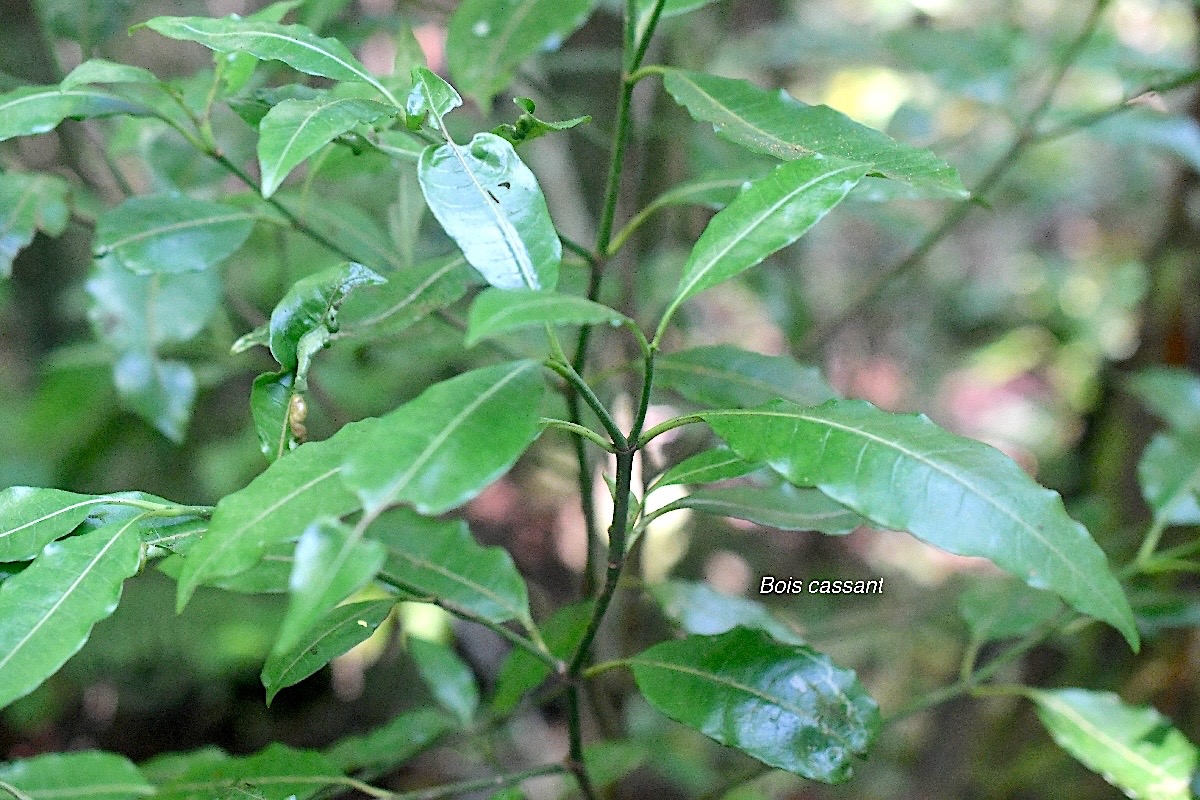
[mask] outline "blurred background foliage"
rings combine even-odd
[[[826,103],[901,140],[932,148],[986,193],[960,211],[868,178],[835,215],[745,279],[707,293],[689,307],[667,349],[724,342],[822,365],[836,389],[891,410],[923,410],[944,426],[999,446],[1065,498],[1118,565],[1131,557],[1147,515],[1133,476],[1141,450],[1159,424],[1127,391],[1127,375],[1151,364],[1200,368],[1199,107],[1187,89],[1155,95],[1056,138],[1030,136],[1113,105],[1196,65],[1197,8],[1184,0],[1113,0],[1032,132],[1024,127],[1086,19],[1091,4],[1045,0],[724,0],[663,23],[649,59],[781,87],[808,103]],[[74,215],[61,236],[38,235],[0,287],[0,485],[41,485],[98,493],[137,488],[185,503],[212,503],[264,469],[246,404],[252,377],[272,366],[264,353],[229,354],[234,339],[260,324],[291,282],[338,260],[298,234],[261,227],[223,268],[223,302],[199,337],[165,349],[194,366],[200,387],[190,422],[175,443],[123,405],[112,385],[113,353],[98,338],[90,219],[131,192],[178,191],[203,199],[241,186],[159,123],[123,118],[64,124],[57,132],[0,145],[0,169],[56,173],[68,182]],[[275,739],[295,745],[321,745],[430,700],[397,638],[401,629],[446,638],[449,623],[417,610],[266,708],[257,674],[282,607],[273,597],[207,592],[175,618],[170,580],[153,571],[130,582],[120,607],[65,670],[0,717],[0,757],[13,758],[61,748],[104,747],[139,757],[211,744],[248,753]],[[722,592],[756,596],[759,576],[885,578],[884,595],[850,599],[806,595],[773,600],[778,613],[839,664],[854,667],[887,713],[955,678],[967,636],[955,608],[960,588],[992,573],[976,562],[937,553],[903,534],[862,530],[838,539],[783,532],[684,512],[663,517],[647,536],[638,560],[643,578],[704,580]],[[761,776],[727,798],[1106,798],[1117,792],[1054,747],[1027,709],[1005,701],[956,700],[892,725],[849,786],[812,788],[784,775]],[[591,114],[593,123],[529,144],[522,153],[542,181],[558,229],[578,242],[594,240],[620,65],[618,8],[605,1],[583,29],[521,69],[512,93],[453,121],[468,133],[515,120],[511,95],[530,96],[549,120]],[[184,93],[205,91],[213,62],[207,51],[127,28],[158,14],[245,15],[260,6],[250,0],[143,2],[136,0],[0,0],[0,89],[55,81],[86,57],[103,56],[175,78]],[[421,206],[413,178],[380,154],[332,145],[281,192],[311,225],[344,243],[365,265],[393,274],[452,247]],[[1196,603],[1184,588],[1163,596],[1151,582],[1135,605],[1169,614],[1135,662],[1111,631],[1093,629],[1037,648],[1009,669],[1030,683],[1118,690],[1131,703],[1153,703],[1194,740],[1198,736]],[[583,562],[583,533],[571,453],[563,439],[546,436],[516,470],[467,508],[476,536],[511,550],[543,613],[575,597]],[[487,358],[443,320],[431,318],[394,336],[327,351],[311,373],[309,435],[321,439],[348,421],[389,410],[437,380]],[[693,123],[649,80],[639,87],[619,223],[678,181],[699,176],[752,177],[770,166]],[[616,683],[603,704],[622,709],[634,746],[601,753],[615,768],[643,763],[625,797],[717,796],[756,768],[621,695]],[[375,74],[408,73],[414,36],[430,66],[440,71],[450,0],[311,0],[296,10],[297,20],[347,43]],[[606,300],[652,327],[710,210],[674,206],[657,214],[624,248]],[[566,752],[562,712],[552,706],[485,740],[498,751]],[[410,787],[465,774],[496,755],[453,740],[409,766],[395,785]],[[660,614],[632,585],[616,612],[627,617],[607,646],[632,651],[666,629]],[[458,626],[458,646],[487,685],[504,653],[488,632]],[[252,164],[254,130],[226,111],[213,125],[231,161]],[[602,332],[596,362],[610,396],[619,395],[628,354],[618,338]],[[681,430],[653,454],[661,466],[699,448],[693,432]],[[906,258],[949,212],[959,216],[919,259]],[[664,391],[651,413],[660,420],[686,403]],[[583,287],[585,269],[565,263],[564,286]]]

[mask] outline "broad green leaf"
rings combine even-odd
[[[1004,580],[1000,581],[975,581],[959,596],[958,607],[959,614],[966,624],[975,642],[982,643],[1025,635],[1052,618],[1062,610],[1062,603],[1054,596],[1046,592],[1028,588],[1019,582]]]
[[[530,98],[518,97],[513,100],[523,111],[514,124],[503,124],[493,129],[493,133],[505,139],[515,146],[554,132],[564,131],[591,121],[591,116],[582,116],[559,122],[550,122],[542,120],[534,115],[536,105]]]
[[[139,764],[142,773],[152,784],[161,785],[177,779],[192,769],[202,765],[215,765],[227,760],[229,756],[219,748],[212,745],[186,752],[173,752],[157,755]]]
[[[29,693],[55,672],[83,646],[96,622],[109,616],[116,607],[124,580],[137,572],[140,564],[140,542],[133,521],[107,526],[95,531],[48,544],[28,568],[0,584],[0,708]]]
[[[221,19],[198,17],[156,17],[143,24],[168,38],[197,42],[215,51],[247,53],[262,61],[278,60],[302,73],[329,78],[338,81],[359,81],[369,84],[382,94],[392,106],[400,107],[398,100],[376,79],[365,68],[342,43],[335,39],[322,39],[304,25],[284,25],[261,19],[240,19],[232,16]]]
[[[1200,377],[1185,369],[1161,367],[1154,367],[1140,371],[1129,380],[1129,388],[1154,414],[1167,422],[1170,427],[1183,432],[1200,432]]]
[[[516,707],[524,695],[537,687],[550,676],[551,670],[547,664],[523,649],[513,649],[504,662],[497,677],[491,704],[493,712],[500,715],[508,714]],[[591,599],[562,607],[540,626],[542,636],[550,653],[563,660],[570,659],[583,636],[593,612],[594,603]]]
[[[652,705],[671,718],[774,767],[831,784],[850,778],[853,758],[866,755],[881,725],[878,707],[861,686],[853,672],[835,667],[827,657],[807,647],[778,643],[763,632],[740,627],[716,636],[693,636],[657,645],[628,660],[640,690]]]
[[[1171,525],[1200,525],[1200,501],[1197,494],[1200,490],[1200,436],[1193,433],[1181,432],[1156,435],[1143,453],[1138,465],[1138,477],[1144,498],[1156,517]]]
[[[261,675],[262,682],[267,691],[268,706],[280,690],[298,683],[316,672],[332,660],[369,638],[388,616],[396,603],[391,600],[376,600],[342,605],[329,612],[315,625],[304,632],[299,642],[287,651],[271,655],[264,664]]]
[[[672,302],[664,318],[668,318],[680,304],[696,294],[729,279],[754,266],[776,251],[793,243],[840,202],[867,172],[867,166],[837,158],[821,156],[801,156],[780,166],[755,182],[713,217],[692,250]]]
[[[478,270],[491,285],[504,289],[555,289],[562,248],[537,179],[507,141],[491,133],[477,133],[466,147],[451,142],[426,148],[419,159],[418,175],[427,204],[445,231],[454,239],[470,264]]]
[[[539,51],[554,50],[587,20],[595,4],[592,0],[464,0],[451,16],[446,45],[448,66],[454,82],[485,109],[490,106],[492,97],[509,85],[518,66]]]
[[[297,281],[272,311],[270,323],[270,347],[272,354],[285,370],[294,370],[298,364],[297,352],[298,344],[303,336],[321,326],[331,333],[338,329],[338,311],[347,294],[358,287],[385,283],[383,277],[358,263],[346,262]]]
[[[668,581],[647,587],[649,592],[659,604],[664,614],[689,634],[713,635],[723,633],[739,626],[763,630],[779,642],[796,645],[805,645],[804,640],[790,627],[771,614],[761,603],[745,598],[724,594],[703,583]]]
[[[443,643],[410,636],[408,640],[408,648],[426,685],[440,706],[454,715],[464,727],[469,725],[479,706],[479,691],[473,672],[451,648]]]
[[[240,92],[250,81],[253,76],[259,60],[249,53],[219,54],[214,55],[226,94],[231,95]],[[251,20],[261,20],[274,23],[280,23],[285,15],[303,4],[303,0],[287,0],[283,2],[275,2],[249,15]],[[220,64],[220,59],[224,59],[224,63]]]
[[[21,561],[35,557],[46,544],[71,532],[100,504],[104,502],[104,498],[73,493],[56,489],[15,486],[0,491],[0,562]]]
[[[584,746],[584,762],[595,786],[602,787],[616,782],[643,764],[651,755],[651,750],[642,742],[631,740],[612,739],[592,743]]]
[[[360,507],[357,498],[343,486],[339,476],[346,453],[358,444],[378,440],[379,420],[370,419],[346,425],[328,440],[301,445],[289,455],[274,462],[245,488],[222,499],[215,509],[207,535],[189,552],[179,578],[177,607],[182,610],[197,586],[241,573],[258,563],[271,546],[297,538],[316,518],[348,514]]]
[[[289,419],[295,380],[293,373],[287,371],[279,373],[265,373],[256,377],[252,385],[250,400],[250,408],[261,450],[269,461],[277,460],[298,444],[292,432]]]
[[[390,274],[387,284],[365,287],[349,296],[340,313],[342,327],[357,336],[380,336],[405,330],[428,315],[453,304],[464,296],[469,285],[478,279],[461,254],[457,253],[451,256],[419,264],[410,269]]]
[[[172,195],[154,195],[131,198],[97,219],[95,253],[98,259],[110,255],[123,267],[141,275],[188,272],[205,270],[223,261],[239,249],[253,230],[256,213],[224,204]]]
[[[39,230],[51,236],[58,236],[64,231],[69,217],[67,198],[69,187],[65,180],[55,175],[35,173],[11,173],[0,173],[0,277],[10,276],[13,261],[18,253],[32,242],[35,234]]]
[[[142,67],[114,62],[101,58],[92,58],[82,63],[71,71],[60,84],[60,89],[66,90],[90,84],[111,84],[136,83],[157,85],[161,82],[153,73]]]
[[[499,547],[482,547],[473,538],[464,522],[452,520],[444,521],[428,519],[405,509],[397,509],[378,520],[368,531],[368,536],[383,543],[388,549],[387,560],[380,575],[381,579],[421,598],[428,598],[451,611],[497,623],[516,619],[527,626],[532,626],[526,586],[507,551]]]
[[[1030,697],[1036,705],[1039,717],[1059,746],[1135,800],[1189,800],[1194,797],[1189,787],[1200,760],[1195,745],[1154,708],[1125,705],[1116,694],[1078,689],[1062,689],[1051,691],[1031,690]]]
[[[53,753],[22,760],[0,764],[0,785],[8,784],[31,800],[62,800],[66,798],[85,798],[89,800],[135,800],[153,795],[154,789],[131,762],[123,756],[113,753],[84,751],[64,754]],[[6,794],[1,788],[0,794]]]
[[[808,410],[782,400],[754,409],[703,412],[704,420],[743,458],[764,461],[794,484],[814,487],[880,526],[909,531],[922,540],[955,554],[985,557],[1035,588],[1053,590],[1078,610],[1116,626],[1135,650],[1138,646],[1138,633],[1129,604],[1103,553],[1083,526],[1068,516],[1058,494],[1035,483],[1016,463],[990,446],[943,431],[923,416],[887,414],[862,401],[833,401]]]
[[[805,406],[818,404],[838,397],[816,368],[804,366],[787,356],[768,356],[729,345],[718,345],[692,349],[664,356],[657,361],[655,375],[657,385],[675,390],[685,398],[700,405],[715,408],[752,407],[780,398]]]
[[[895,141],[879,131],[859,124],[827,106],[809,106],[782,92],[761,89],[746,81],[669,68],[664,73],[664,86],[677,102],[685,106],[693,118],[711,123],[719,136],[751,150],[787,160],[819,155],[853,161],[875,173],[950,197],[962,198],[967,196],[956,171],[931,152]]]
[[[772,486],[748,485],[698,489],[665,507],[671,509],[688,508],[702,513],[739,519],[787,531],[815,531],[835,535],[846,534],[867,523],[865,519],[815,489],[799,488],[785,482]]]
[[[39,134],[52,130],[66,118],[85,118],[118,114],[147,114],[147,109],[138,103],[125,99],[107,91],[86,87],[80,87],[63,90],[56,86],[26,86],[0,95],[0,142],[15,137]]]
[[[383,565],[386,555],[384,546],[377,541],[363,539],[361,532],[344,525],[335,519],[325,518],[313,522],[301,536],[295,549],[293,569],[289,583],[290,601],[272,651],[273,656],[281,655],[293,649],[310,629],[316,625],[342,601],[372,580]]]
[[[206,579],[202,584],[227,591],[251,594],[281,594],[289,591],[290,576],[293,568],[295,541],[286,541],[269,546],[259,562],[253,566],[234,575]],[[184,550],[158,562],[157,568],[177,581],[182,573],[187,554],[199,539],[192,539]]]
[[[423,124],[427,124],[429,116],[433,117],[432,123],[437,127],[442,127],[442,118],[453,109],[462,105],[462,98],[451,85],[427,67],[418,65],[412,68],[411,73],[413,86],[406,100],[407,126],[415,131]]]
[[[262,179],[262,195],[269,198],[292,170],[338,136],[361,124],[373,123],[396,113],[395,109],[367,100],[331,97],[318,100],[285,100],[271,108],[259,125],[260,134],[257,149]]]
[[[652,485],[655,489],[659,486],[701,484],[741,477],[762,468],[762,463],[746,461],[731,450],[723,447],[698,453],[673,466],[657,478]]]
[[[219,761],[198,764],[160,787],[154,800],[210,800],[241,787],[260,793],[267,800],[306,800],[328,785],[344,785],[346,776],[332,761],[319,752],[295,749],[279,743],[272,743],[256,754],[243,757],[228,757]]]
[[[195,374],[187,364],[177,361],[165,361],[145,352],[131,351],[121,356],[114,366],[114,384],[125,405],[174,442],[180,443],[184,440],[198,388]]]
[[[257,88],[247,94],[232,98],[227,101],[231,109],[250,126],[257,128],[273,107],[288,101],[315,102],[328,99],[328,92],[300,84],[286,84],[288,85],[263,87]],[[251,57],[247,56],[253,64],[258,62]]]
[[[341,474],[343,482],[358,495],[369,514],[399,503],[409,504],[422,514],[437,515],[463,504],[505,473],[540,433],[539,406],[544,387],[539,365],[531,361],[516,361],[477,369],[430,387],[419,396],[379,420],[376,437],[351,450]]]
[[[400,765],[427,747],[443,735],[457,728],[456,723],[441,711],[430,709],[419,709],[399,714],[389,722],[365,735],[347,738],[333,745],[326,753],[331,762],[349,773],[369,768],[376,769],[387,769]]]
[[[387,222],[389,235],[396,248],[398,257],[405,265],[413,265],[405,270],[406,278],[411,269],[417,266],[415,254],[420,236],[421,225],[427,210],[427,206],[422,195],[419,180],[414,170],[401,169],[398,176],[396,201],[389,205],[387,212]]]
[[[138,275],[124,268],[109,257],[95,262],[93,271],[86,284],[86,290],[92,299],[88,314],[97,335],[119,351],[151,352],[164,345],[189,341],[202,331],[221,305],[221,278],[213,271],[170,274]]]
[[[522,289],[487,289],[476,297],[470,312],[465,344],[470,347],[482,340],[517,329],[547,325],[594,325],[606,323],[616,326],[631,322],[628,317],[609,307],[575,295],[564,295],[549,291],[537,291]]]

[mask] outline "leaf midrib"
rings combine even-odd
[[[233,212],[226,214],[215,214],[209,217],[193,218],[142,230],[106,245],[110,251],[114,251],[121,247],[152,237],[183,230],[228,222],[251,219],[255,219],[256,215],[250,212]]]

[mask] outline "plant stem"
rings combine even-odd
[[[690,424],[698,423],[704,421],[703,417],[699,414],[688,414],[668,420],[653,427],[641,434],[637,442],[637,446],[639,449],[647,445],[652,440],[658,436],[670,430]]]
[[[515,773],[455,783],[433,788],[392,794],[387,795],[388,800],[433,800],[488,789],[498,789],[520,783],[528,779],[545,775],[560,774],[567,770],[562,764],[549,764]]]
[[[582,425],[559,419],[542,417],[538,422],[545,427],[558,429],[574,434],[578,438],[590,441],[610,453],[615,453],[616,449],[612,444],[594,431]]]
[[[581,396],[596,415],[610,437],[615,448],[619,450],[626,448],[628,444],[627,437],[623,434],[610,414],[588,385],[571,365],[555,360],[547,360],[545,366],[563,377],[574,390]]]
[[[583,752],[582,729],[579,704],[579,685],[570,685],[567,694],[569,742],[569,752],[566,767],[575,778],[584,797],[588,800],[596,800],[596,794],[585,765]]]

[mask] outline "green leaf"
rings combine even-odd
[[[179,578],[177,606],[182,609],[198,585],[244,572],[259,562],[271,546],[297,538],[313,521],[324,516],[338,516],[350,513],[360,507],[357,498],[343,486],[339,476],[346,453],[358,444],[378,440],[379,420],[369,419],[346,425],[328,440],[307,443],[272,464],[246,487],[225,497],[217,504],[206,536],[189,552]]]
[[[694,119],[712,123],[719,136],[753,151],[788,160],[819,154],[852,161],[875,173],[950,197],[962,198],[967,196],[956,171],[929,151],[897,142],[879,131],[859,124],[827,106],[809,106],[783,92],[760,89],[749,82],[676,69],[666,69],[664,73],[664,86],[677,102],[685,106]]]
[[[736,169],[711,172],[694,179],[677,184],[657,197],[638,212],[635,218],[639,223],[663,208],[681,205],[698,205],[717,210],[723,208],[747,188],[758,175],[749,174],[747,167],[740,167]]]
[[[1167,422],[1170,427],[1182,432],[1200,432],[1200,377],[1185,369],[1161,367],[1153,367],[1140,371],[1129,380],[1129,388],[1154,414]]]
[[[261,450],[270,462],[277,460],[298,444],[292,432],[289,421],[290,409],[294,392],[294,374],[289,372],[259,374],[252,383],[250,407]]]
[[[71,532],[100,504],[104,502],[104,497],[78,494],[57,489],[16,486],[0,491],[0,562],[22,561],[35,557],[46,544]]]
[[[437,515],[463,504],[507,471],[540,432],[539,405],[544,388],[539,365],[531,361],[516,361],[477,369],[430,387],[419,396],[379,420],[378,437],[352,450],[341,474],[345,485],[356,492],[369,514],[398,503],[410,504],[422,514]]]
[[[283,541],[267,547],[265,553],[257,564],[234,575],[205,579],[202,584],[227,591],[251,594],[281,594],[289,591],[290,578],[294,562],[295,541]],[[177,580],[182,573],[186,554],[191,550],[190,545],[157,564],[159,570]],[[188,543],[193,546],[197,540],[193,540]]]
[[[408,637],[408,648],[426,685],[440,705],[455,716],[463,726],[469,725],[478,709],[480,699],[475,677],[469,666],[448,646],[442,643],[415,637]]]
[[[418,65],[412,68],[411,75],[413,86],[406,100],[407,126],[415,131],[432,116],[437,127],[442,127],[442,118],[453,109],[462,105],[462,98],[451,85],[427,67]]]
[[[109,257],[97,261],[85,287],[92,300],[88,314],[98,336],[120,351],[150,352],[164,345],[189,341],[202,331],[219,308],[221,299],[221,281],[215,271],[170,274],[138,275],[122,267]]]
[[[415,255],[420,237],[420,229],[427,209],[416,172],[412,170],[401,169],[398,176],[396,201],[389,205],[387,211],[387,223],[389,236],[396,248],[397,255],[402,263],[410,266],[405,273],[417,265]]]
[[[729,345],[718,345],[687,350],[662,357],[657,361],[655,375],[657,385],[674,390],[693,403],[713,408],[752,407],[780,398],[805,406],[819,404],[838,396],[815,367],[804,366],[787,356],[770,356],[748,351]]]
[[[187,364],[177,361],[162,361],[152,354],[130,350],[114,364],[114,384],[125,405],[178,445],[184,440],[198,388],[195,374]]]
[[[1062,603],[1054,596],[1046,592],[1028,588],[1019,582],[1008,580],[974,581],[959,597],[958,610],[976,644],[1022,636],[1050,620],[1062,610]]]
[[[1059,746],[1135,800],[1191,800],[1190,783],[1200,761],[1196,747],[1160,713],[1151,707],[1135,707],[1124,704],[1115,694],[1077,689],[1062,689],[1051,691],[1031,690],[1030,697],[1036,705],[1039,717]]]
[[[523,289],[487,289],[476,297],[470,312],[465,344],[470,347],[482,340],[517,329],[547,325],[594,325],[606,323],[616,326],[632,322],[628,317],[609,307],[575,295],[564,295],[549,291],[538,291]]]
[[[154,789],[130,761],[119,754],[91,751],[58,754],[52,753],[0,765],[0,784],[6,784],[18,790],[31,800],[61,800],[65,798],[85,798],[89,800],[136,800],[153,794]]]
[[[0,277],[10,276],[13,261],[18,253],[32,242],[35,234],[39,230],[51,236],[58,236],[64,231],[69,217],[68,197],[69,186],[65,180],[55,175],[35,173],[11,173],[0,173]]]
[[[454,82],[486,110],[493,96],[508,86],[517,67],[539,51],[554,50],[587,20],[595,4],[594,0],[464,0],[451,16],[446,45],[448,66]]]
[[[518,97],[513,100],[523,111],[514,124],[503,124],[493,129],[493,133],[508,141],[515,146],[553,132],[563,131],[591,121],[591,116],[582,116],[559,122],[550,122],[542,120],[534,115],[536,105],[530,98]]]
[[[552,289],[556,286],[562,247],[537,180],[507,141],[491,133],[477,133],[465,148],[452,142],[439,146],[430,146],[422,152],[417,172],[426,201],[442,228],[454,239],[470,264],[492,285],[504,289]]]
[[[653,706],[673,719],[699,731],[718,742],[737,749],[773,767],[828,783],[837,783],[850,778],[853,758],[866,755],[881,725],[877,703],[869,697],[852,672],[835,667],[827,657],[807,647],[778,643],[762,632],[742,627],[716,636],[690,636],[682,640],[661,643],[628,660],[639,688]]]
[[[379,81],[369,74],[365,68],[342,43],[335,39],[322,39],[304,25],[283,25],[266,20],[249,18],[241,19],[232,16],[221,19],[198,17],[156,17],[143,24],[168,38],[197,42],[217,52],[243,52],[263,61],[278,60],[302,73],[329,78],[338,81],[361,81],[375,88],[394,106],[399,107],[399,102]]]
[[[491,704],[494,713],[500,715],[508,714],[516,707],[524,695],[537,687],[550,676],[551,670],[547,664],[524,649],[513,649],[504,662],[497,677]],[[592,599],[562,607],[540,626],[542,637],[550,653],[563,660],[570,658],[580,642],[589,623],[594,607]]]
[[[372,580],[383,565],[386,556],[385,549],[378,541],[364,540],[361,533],[330,517],[313,522],[301,536],[295,549],[294,563],[289,584],[291,597],[271,654],[281,655],[293,649],[309,629],[316,625],[342,601]]]
[[[16,137],[33,135],[48,132],[68,118],[86,118],[118,114],[148,114],[146,107],[106,91],[83,87],[61,90],[56,86],[26,86],[0,95],[0,141]]]
[[[653,488],[670,485],[688,485],[709,483],[743,476],[762,468],[764,464],[744,460],[731,450],[723,447],[697,453],[672,467],[657,478],[652,485]]]
[[[528,627],[532,625],[529,609],[526,585],[507,551],[499,547],[482,547],[473,538],[464,522],[431,520],[405,509],[397,509],[378,520],[368,531],[368,536],[383,543],[389,552],[380,578],[418,597],[431,599],[451,611],[460,612],[494,623],[518,620]]]
[[[400,714],[387,723],[364,736],[347,738],[337,743],[327,751],[327,757],[342,770],[353,772],[365,769],[387,769],[400,765],[427,747],[443,735],[457,728],[456,723],[443,712],[431,709],[419,709]]]
[[[467,264],[460,252],[453,255],[420,264],[401,272],[392,273],[385,285],[367,287],[350,295],[340,313],[343,328],[355,335],[380,336],[401,332],[430,314],[452,305],[464,296],[469,285],[476,280],[476,274]]]
[[[259,125],[260,134],[257,149],[262,179],[262,195],[269,198],[291,171],[334,139],[359,125],[373,123],[395,114],[396,110],[369,100],[330,97],[317,100],[285,100],[271,108]]]
[[[1156,517],[1171,525],[1200,525],[1200,503],[1197,496],[1200,491],[1200,436],[1193,433],[1182,432],[1173,434],[1157,434],[1143,453],[1138,465],[1138,477],[1144,498]]]
[[[746,598],[727,595],[717,591],[707,584],[681,581],[668,581],[650,586],[648,590],[660,606],[664,614],[689,634],[713,635],[723,633],[739,626],[765,631],[776,640],[787,644],[804,645],[804,641],[793,629],[776,618],[762,604]]]
[[[664,0],[660,14],[660,19],[663,19],[684,14],[715,2],[715,0]],[[645,20],[653,9],[657,0],[638,0],[637,5],[640,26],[644,28]]]
[[[240,248],[253,230],[256,213],[223,204],[172,195],[154,195],[130,198],[114,209],[105,213],[97,220],[95,254],[99,259],[110,255],[122,266],[140,275],[165,274],[205,270],[225,260]]]
[[[298,364],[297,348],[302,337],[321,326],[331,333],[338,329],[338,310],[348,293],[358,287],[381,284],[387,280],[359,263],[346,262],[297,281],[272,311],[270,323],[270,347],[272,354],[285,370],[295,370]]]
[[[754,266],[776,251],[793,243],[840,202],[867,172],[866,165],[822,156],[804,156],[783,164],[756,181],[713,217],[691,252],[672,303],[664,316],[664,323],[681,303],[698,293],[727,280]]]
[[[295,749],[279,743],[273,743],[254,755],[242,757],[228,757],[218,761],[201,762],[161,787],[154,800],[211,800],[240,787],[258,792],[267,800],[304,800],[314,795],[325,785],[344,785],[347,777],[327,757],[316,751]]]
[[[704,419],[743,458],[765,461],[796,485],[813,486],[880,526],[908,531],[930,544],[956,554],[987,558],[1032,586],[1056,592],[1079,611],[1114,625],[1137,650],[1138,633],[1129,604],[1103,553],[1082,525],[1068,517],[1058,494],[1035,483],[1012,460],[990,446],[943,431],[923,416],[887,414],[862,401],[833,401],[809,410],[781,400],[756,409],[703,412]]]
[[[376,600],[342,605],[329,612],[313,626],[306,630],[295,646],[284,652],[272,654],[264,664],[261,675],[262,682],[267,691],[266,701],[269,705],[280,690],[298,683],[316,672],[332,660],[370,637],[388,616],[395,605],[394,600]]]
[[[114,62],[101,58],[93,58],[85,61],[71,71],[60,83],[60,89],[66,90],[91,84],[119,84],[126,83],[160,85],[160,81],[153,73],[142,67]]]
[[[140,565],[140,542],[134,522],[106,526],[95,531],[49,544],[28,568],[0,584],[0,708],[27,694],[58,670],[86,642],[94,624],[110,615],[117,605],[124,580],[136,573]]]
[[[835,535],[846,534],[867,523],[865,519],[815,489],[798,488],[784,481],[772,486],[757,486],[749,485],[698,489],[671,504],[665,508],[688,508],[702,513],[739,519],[787,531],[815,531]]]

